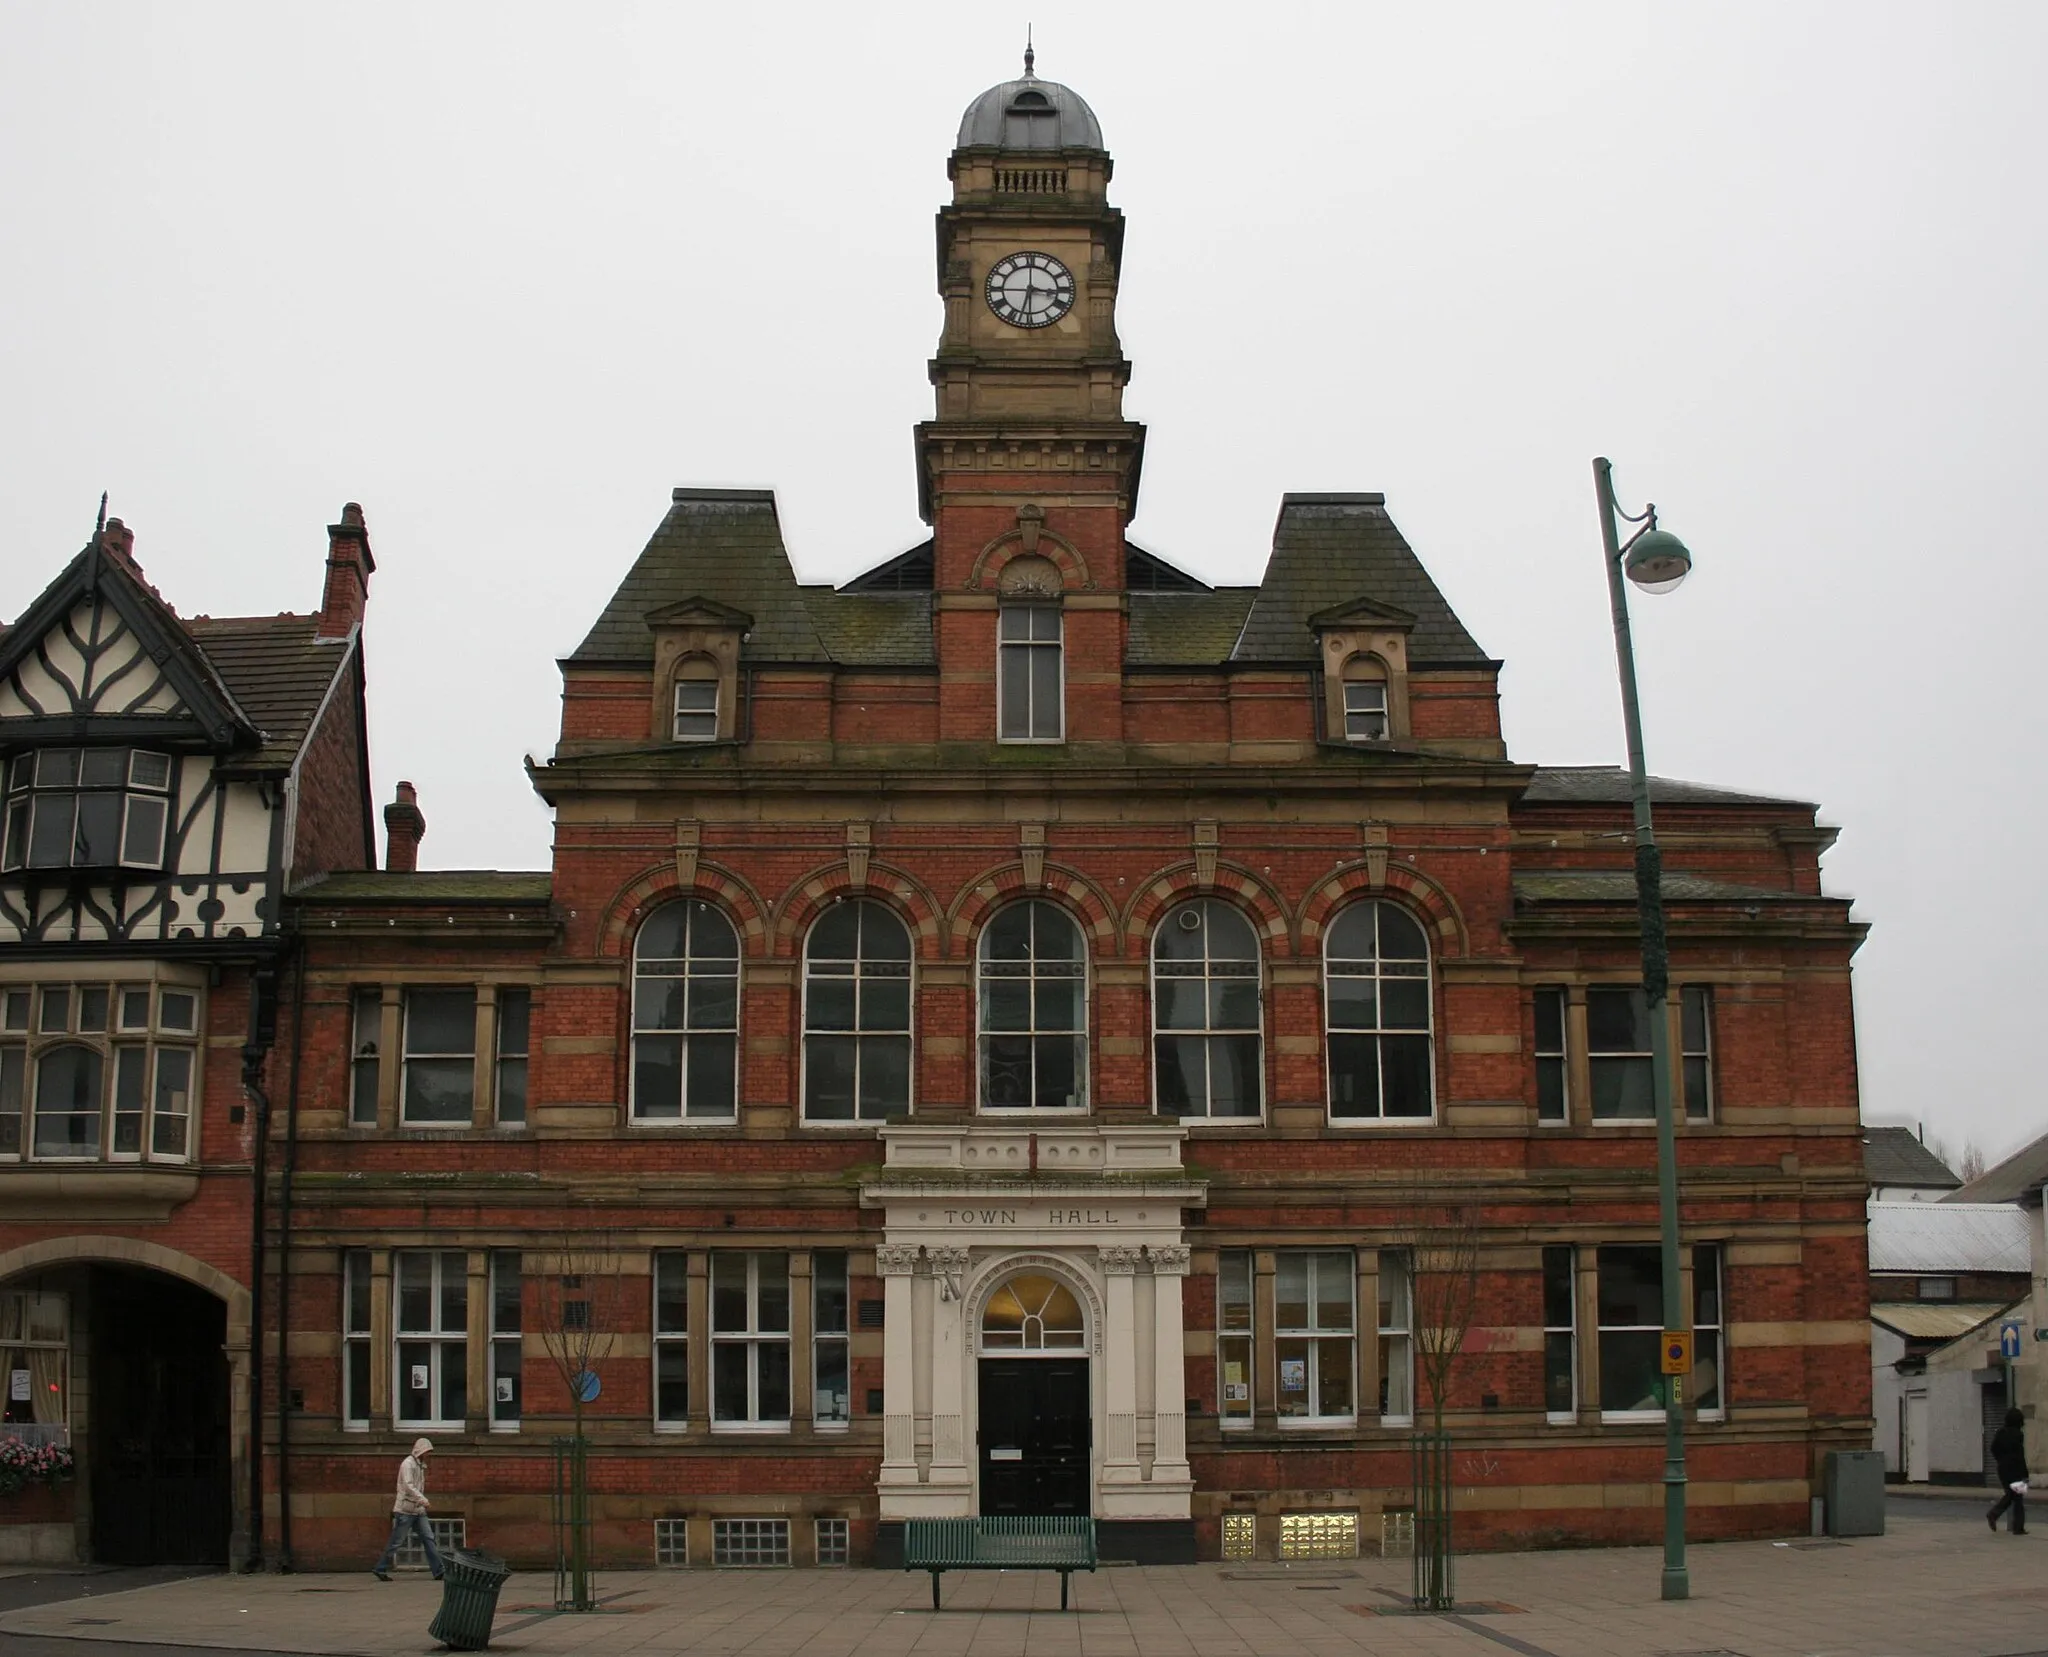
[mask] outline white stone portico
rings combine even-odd
[[[886,1210],[886,1232],[877,1260],[885,1283],[884,1456],[879,1483],[881,1520],[975,1515],[979,1510],[977,1437],[982,1318],[991,1295],[1022,1272],[1051,1278],[1070,1289],[1082,1307],[1093,1427],[1090,1478],[1094,1517],[1107,1520],[1188,1520],[1192,1487],[1185,1446],[1182,1285],[1189,1266],[1181,1210],[1205,1202],[1205,1182],[1189,1178],[1180,1162],[1184,1130],[1174,1124],[1040,1127],[1006,1124],[887,1126],[884,1169],[862,1185],[862,1205]]]

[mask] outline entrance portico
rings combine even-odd
[[[878,1485],[881,1521],[976,1515],[991,1501],[1011,1508],[1017,1489],[1053,1489],[1056,1480],[983,1490],[985,1455],[1024,1451],[982,1442],[983,1360],[998,1368],[996,1398],[1078,1396],[1077,1363],[1086,1360],[1088,1511],[1100,1520],[1189,1522],[1192,1481],[1186,1457],[1182,1285],[1190,1260],[1181,1225],[1183,1209],[1204,1203],[1205,1184],[1187,1177],[1180,1161],[1184,1131],[1176,1125],[1019,1127],[966,1125],[885,1127],[885,1168],[863,1186],[862,1203],[886,1210],[886,1238],[876,1254],[885,1285],[884,1458]],[[1034,1360],[1061,1366],[1034,1390],[1018,1365]],[[1066,1309],[1040,1319],[1038,1307]],[[1023,1300],[1009,1286],[1029,1284]]]

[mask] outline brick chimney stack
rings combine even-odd
[[[101,545],[130,568],[134,568],[134,534],[119,517],[107,519],[102,532]]]
[[[325,588],[315,637],[342,640],[364,619],[369,578],[375,567],[361,505],[351,502],[344,505],[339,523],[328,526],[329,545]]]
[[[401,781],[397,784],[395,801],[384,808],[384,819],[387,836],[386,869],[395,872],[412,872],[416,870],[419,844],[426,830],[425,817],[418,807],[416,790],[410,781]]]

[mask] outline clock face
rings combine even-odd
[[[989,271],[985,290],[989,305],[998,317],[1012,326],[1029,329],[1041,328],[1059,321],[1070,310],[1074,299],[1074,280],[1069,270],[1058,259],[1041,252],[1019,252],[1002,259]]]

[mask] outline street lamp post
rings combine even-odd
[[[1683,1305],[1676,1162],[1674,1096],[1668,1016],[1668,952],[1661,886],[1661,857],[1654,836],[1629,620],[1623,575],[1652,594],[1673,590],[1690,570],[1691,556],[1679,538],[1657,528],[1654,504],[1637,516],[1621,512],[1615,500],[1609,460],[1597,457],[1593,463],[1623,704],[1634,819],[1635,872],[1640,920],[1643,989],[1651,1043],[1653,1096],[1657,1131],[1662,1293],[1666,1334],[1659,1351],[1669,1352],[1672,1332],[1691,1330],[1691,1317]],[[1663,1475],[1665,1526],[1662,1598],[1676,1601],[1690,1597],[1685,1545],[1686,1478],[1681,1375],[1665,1376],[1666,1461]],[[1620,539],[1620,521],[1641,525],[1625,542]]]

